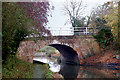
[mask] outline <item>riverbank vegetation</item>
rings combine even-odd
[[[47,56],[54,54],[58,54],[58,56],[60,56],[60,52],[56,49],[54,47],[48,46],[46,46],[37,51],[38,52],[42,53],[43,52],[44,53],[45,52]]]
[[[105,49],[109,48],[110,50],[111,48],[115,50],[120,50],[120,46],[119,35],[120,31],[119,33],[119,26],[120,26],[119,24],[120,22],[118,22],[119,20],[118,16],[119,18],[120,13],[118,13],[119,9],[118,4],[120,2],[116,1],[112,1],[105,3],[101,6],[100,6],[95,10],[93,12],[94,14],[91,19],[92,19],[92,21],[90,25],[93,25],[91,26],[96,25],[93,27],[99,29],[99,32],[94,37],[99,44],[101,48]]]
[[[3,78],[30,78],[32,74],[32,64],[19,60],[21,59],[16,58],[17,50],[21,41],[25,40],[26,36],[28,39],[28,37],[38,35],[41,39],[42,37],[42,35],[46,34],[50,35],[50,31],[44,28],[46,27],[43,27],[47,24],[48,20],[47,21],[48,12],[51,10],[49,2],[45,1],[47,2],[39,2],[38,4],[34,2],[29,3],[29,2],[10,2],[3,2],[2,5],[2,60],[3,68],[2,66],[3,72]],[[44,15],[41,15],[42,14]]]
[[[92,16],[92,24],[90,25],[97,25],[93,27],[100,29],[98,33],[95,35],[94,36],[94,37],[98,43],[102,51],[108,50],[112,50],[115,52],[112,54],[116,54],[120,55],[120,42],[119,38],[120,40],[120,34],[119,36],[120,32],[119,27],[120,27],[119,22],[120,24],[119,20],[120,22],[119,18],[120,19],[119,17],[120,13],[119,14],[120,8],[119,1],[112,1],[105,3],[101,6],[100,6],[94,11],[94,15],[95,14],[97,15]]]
[[[104,5],[99,6],[96,8],[91,12],[91,16],[89,16],[89,22],[88,26],[93,28],[95,32],[96,33],[92,36],[96,39],[95,40],[99,45],[100,49],[100,53],[99,53],[95,55],[87,57],[89,58],[84,59],[83,63],[93,65],[105,64],[109,64],[113,63],[114,65],[116,64],[120,64],[120,37],[119,33],[120,35],[120,2],[118,1],[109,1],[109,2],[102,4]]]
[[[26,62],[19,59],[15,56],[12,55],[8,57],[6,62],[2,65],[3,69],[2,67],[2,73],[3,77],[2,75],[3,80],[5,78],[32,78],[33,74],[33,64],[31,63]]]

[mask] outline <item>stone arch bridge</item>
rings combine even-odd
[[[91,50],[95,52],[93,53],[99,53],[99,47],[97,43],[98,42],[95,42],[93,37],[89,36],[91,37],[86,36],[88,37],[83,36],[85,37],[75,36],[58,36],[54,37],[51,37],[53,38],[47,37],[43,40],[39,40],[35,41],[31,40],[26,41],[22,41],[19,45],[18,51],[17,53],[17,57],[25,61],[30,62],[32,63],[33,61],[33,57],[34,53],[35,53],[39,50],[45,46],[51,45],[54,44],[59,44],[66,45],[72,48],[77,52],[79,60],[83,59],[85,57],[89,54],[89,55],[91,54]]]

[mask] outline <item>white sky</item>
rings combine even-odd
[[[49,27],[53,30],[58,30],[59,28],[59,31],[52,31],[52,34],[55,35],[69,35],[71,34],[69,33],[74,34],[69,31],[68,32],[66,31],[61,31],[64,30],[71,30],[69,29],[71,26],[71,24],[67,23],[65,26],[65,24],[67,21],[69,17],[65,15],[64,14],[62,10],[63,9],[63,5],[66,0],[51,0],[52,3],[55,8],[54,9],[52,12],[52,17],[50,17],[48,18],[49,22],[48,21],[47,27]],[[87,6],[83,14],[85,15],[83,16],[85,16],[89,15],[92,9],[97,7],[98,6],[103,4],[108,1],[112,1],[110,0],[83,0],[83,5],[87,5]]]

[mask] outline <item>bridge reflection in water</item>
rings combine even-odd
[[[51,60],[50,58],[45,58],[47,57],[41,58],[39,56],[39,61],[43,62],[44,64],[44,62],[48,64],[49,64],[49,68],[53,73],[58,73],[57,75],[63,75],[61,76],[65,79],[70,78],[73,80],[77,78],[120,78],[120,70],[114,67],[98,67],[94,66],[96,67],[90,66],[92,67],[88,66],[84,66],[72,65],[64,63],[59,63],[61,64],[56,63],[55,60]],[[34,78],[45,78],[45,76],[41,76],[39,75],[44,75],[48,72],[47,71],[48,68],[43,68],[41,69],[42,66],[45,66],[38,63],[36,65],[35,63],[34,71],[35,69],[34,74]],[[53,74],[54,78],[62,78],[60,77],[56,77],[56,75],[54,75]],[[38,67],[39,65],[39,69]],[[38,76],[36,76],[37,74]],[[37,58],[36,59],[37,61]]]

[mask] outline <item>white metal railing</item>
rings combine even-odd
[[[54,32],[54,34],[59,34],[57,35],[65,34],[78,35],[86,35],[93,34],[94,33],[94,29],[91,27],[49,27],[48,29],[52,32]]]
[[[93,34],[94,33],[94,29],[91,27],[74,27],[74,32],[79,34],[76,35],[86,35]]]

